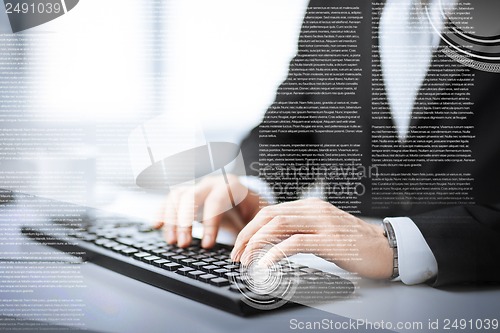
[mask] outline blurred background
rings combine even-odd
[[[160,115],[174,123],[192,121],[201,127],[206,141],[225,141],[238,143],[248,130],[258,124],[281,81],[285,78],[289,61],[294,55],[301,22],[307,4],[307,0],[256,0],[250,1],[228,0],[105,0],[84,0],[63,16],[40,26],[15,34],[11,32],[5,11],[0,12],[0,63],[0,128],[2,139],[0,150],[0,187],[90,206],[99,205],[123,190],[142,192],[135,184],[135,176],[131,169],[127,138],[135,128]]]

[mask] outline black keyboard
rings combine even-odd
[[[260,278],[250,269],[230,260],[231,247],[219,244],[210,249],[200,248],[200,239],[194,239],[188,248],[180,248],[166,243],[162,238],[161,233],[142,224],[122,220],[104,224],[93,221],[83,224],[75,224],[70,221],[58,220],[55,224],[56,228],[46,225],[42,227],[26,226],[21,229],[24,234],[54,248],[82,256],[84,260],[89,261],[119,273],[169,291],[238,315],[246,315],[295,304],[308,304],[322,302],[330,302],[335,299],[349,297],[355,288],[351,282],[338,276],[286,260],[281,261],[266,271],[264,278]]]

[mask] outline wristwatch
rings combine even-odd
[[[398,255],[397,242],[393,227],[392,226],[389,222],[383,220],[384,235],[388,240],[390,248],[394,249],[393,250],[393,272],[390,278],[391,280],[396,278],[400,275],[399,274]]]

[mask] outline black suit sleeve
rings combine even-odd
[[[468,282],[482,283],[493,282],[500,283],[500,205],[478,205],[458,207],[445,208],[410,217],[420,230],[437,260],[438,268],[438,275],[430,284],[435,287]]]

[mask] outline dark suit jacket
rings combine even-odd
[[[367,192],[357,198],[358,203],[354,213],[364,216],[408,216],[416,223],[436,257],[439,272],[437,278],[430,282],[434,286],[465,282],[500,282],[500,171],[500,75],[471,69],[449,59],[441,51],[443,43],[434,54],[429,72],[434,74],[452,68],[451,74],[434,79],[434,95],[427,94],[421,90],[415,103],[424,116],[448,103],[447,99],[466,77],[474,84],[468,89],[471,113],[464,119],[433,119],[429,117],[412,118],[411,125],[421,127],[431,125],[461,126],[472,125],[470,145],[474,162],[423,161],[412,166],[379,163],[380,159],[375,163],[372,144],[374,126],[389,126],[387,141],[393,146],[384,153],[410,158],[419,153],[415,147],[398,141],[397,133],[392,122],[379,67],[373,65],[379,61],[377,28],[382,8],[373,8],[370,0],[311,0],[303,24],[297,53],[290,64],[288,77],[281,85],[274,103],[267,112],[262,123],[251,131],[241,145],[248,175],[261,175],[273,188],[280,188],[279,201],[293,200],[298,198],[300,188],[314,181],[314,176],[300,174],[294,179],[272,176],[259,170],[254,163],[259,161],[259,144],[323,143],[348,142],[360,144],[361,162],[364,166],[379,165],[378,169],[380,173],[397,175],[413,173],[440,174],[469,174],[473,180],[467,205],[451,205],[445,202],[428,202],[420,204],[429,191],[412,192],[410,200],[401,190],[404,180],[396,175],[394,181],[402,186],[393,186],[394,196],[402,198],[374,208],[372,191],[373,179],[366,177],[360,180]],[[316,23],[309,21],[317,18],[313,12],[323,11],[326,17],[339,6],[358,6],[362,12],[363,18],[357,30],[356,54],[360,55],[361,79],[353,96],[343,96],[317,93],[324,84],[314,78],[324,77],[325,72],[318,73],[318,66],[303,66],[314,60],[314,44],[319,50],[317,55],[334,54],[342,47],[332,42],[328,22]],[[363,132],[350,134],[320,133],[291,133],[279,130],[283,125],[293,127],[294,117],[304,116],[315,117],[315,113],[294,106],[296,102],[354,101],[359,103],[359,124]],[[288,104],[290,109],[296,108],[294,116],[281,120],[278,126],[275,120],[275,111]],[[382,95],[377,95],[378,115],[386,113],[387,117],[374,116],[374,92],[376,87],[382,87]],[[338,75],[351,70],[347,65],[328,69],[332,75]],[[264,158],[260,155],[260,169],[267,168],[275,162]],[[421,134],[410,132],[406,142],[425,139]],[[342,206],[342,198],[331,194],[327,199],[333,204]],[[264,129],[268,131],[274,127],[276,135],[263,137],[258,135]],[[429,144],[426,152],[439,154],[438,145]],[[294,162],[294,168],[303,163],[302,168],[311,168],[310,162]],[[311,24],[316,26],[315,36],[309,32]],[[322,47],[318,47],[318,40],[329,40]],[[288,95],[282,92],[289,91],[294,87],[294,94]],[[326,183],[327,187],[335,182],[330,179]],[[286,168],[288,164],[282,163],[280,168]],[[294,182],[294,186],[282,186]],[[424,82],[430,82],[429,75]],[[297,82],[308,83],[300,86]]]

